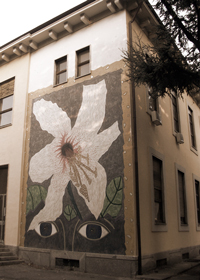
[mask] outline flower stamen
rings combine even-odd
[[[90,161],[89,158],[89,154],[85,155],[82,154],[82,150],[81,147],[74,137],[63,134],[61,137],[60,143],[58,149],[55,150],[58,154],[63,165],[63,174],[69,167],[69,174],[73,183],[74,183],[77,188],[79,188],[79,192],[89,201],[88,191],[86,185],[82,182],[84,177],[87,181],[90,186],[92,182],[92,178],[90,178],[93,173],[96,179],[97,175],[97,167],[93,170],[89,165]],[[88,173],[92,174],[90,175],[90,177]]]
[[[73,165],[69,168],[71,169],[72,168],[74,172],[75,177],[74,180],[76,183],[78,188],[81,187],[80,190],[81,194],[88,200],[89,203],[89,198],[87,189],[85,185],[83,184],[82,183],[80,175],[76,165],[75,164],[71,164]],[[86,178],[88,177],[86,174]]]
[[[70,143],[66,143],[62,146],[61,151],[61,153],[64,157],[69,158],[73,157],[74,155],[74,151],[72,145]]]

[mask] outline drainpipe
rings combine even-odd
[[[133,122],[132,126],[133,130],[134,148],[135,168],[135,176],[136,196],[136,212],[137,226],[137,230],[138,258],[138,275],[142,275],[142,264],[141,245],[141,239],[140,220],[140,215],[139,188],[139,181],[138,162],[138,154],[137,135],[137,130],[136,111],[136,100],[135,87],[133,77],[131,80],[131,92],[133,107]],[[132,23],[134,22],[137,15],[143,3],[143,0],[138,6],[135,14],[133,18],[129,23],[129,47],[131,51],[132,45]]]

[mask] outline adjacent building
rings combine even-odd
[[[150,42],[153,24],[159,24],[156,15],[148,3],[138,5],[137,1],[122,1],[88,0],[25,34],[0,48],[0,139],[1,143],[0,160],[0,186],[2,206],[1,240],[25,260],[44,266],[68,266],[78,270],[93,273],[130,277],[144,270],[163,264],[178,262],[183,259],[199,255],[200,247],[200,179],[199,156],[200,134],[198,101],[185,94],[181,100],[175,92],[169,97],[153,100],[150,95],[148,86],[135,87],[132,83],[127,81],[127,67],[122,58],[122,51],[127,49],[127,43],[134,42],[139,34],[144,42]]]

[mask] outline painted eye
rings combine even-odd
[[[42,237],[49,237],[57,233],[58,231],[55,224],[51,222],[43,222],[39,224],[35,229],[36,232]]]
[[[110,231],[102,224],[98,223],[88,223],[86,224],[85,224],[78,230],[81,235],[86,238],[93,241],[101,239],[107,235]]]

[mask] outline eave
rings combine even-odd
[[[62,38],[71,34],[103,18],[115,13],[119,12],[121,10],[125,9],[128,11],[134,10],[134,6],[138,5],[136,0],[129,1],[115,0],[87,0],[79,5],[46,22],[43,24],[31,30],[17,38],[0,47],[0,66],[1,66],[29,52],[31,53],[38,49],[42,48],[44,46]],[[144,30],[148,32],[148,28],[155,22],[155,18],[145,2],[143,3],[142,12],[137,15],[137,20]]]
[[[103,0],[88,0],[68,11],[31,30],[28,32],[0,47],[0,66],[5,64],[28,52],[33,52],[38,49],[42,48],[44,46],[71,34],[113,13],[116,13],[124,8],[120,1],[120,0],[107,1]]]

